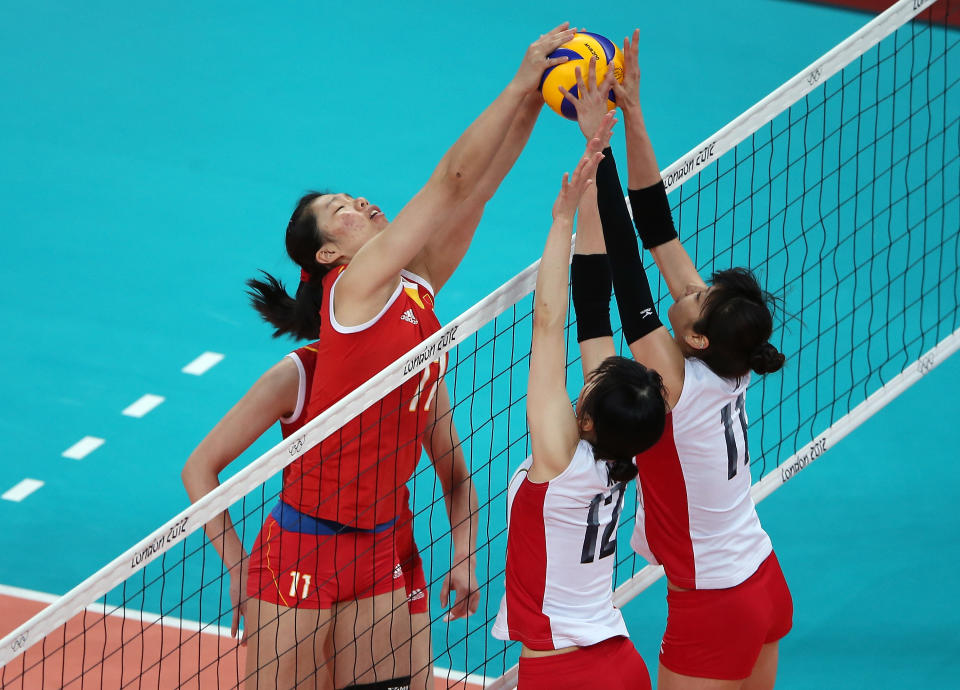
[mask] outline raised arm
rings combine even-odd
[[[602,233],[600,217],[597,206],[596,184],[589,186],[582,196],[578,212],[574,254],[571,265],[572,299],[576,315],[577,337],[580,350],[583,375],[585,382],[599,364],[607,358],[616,354],[609,311],[612,286],[610,268]]]
[[[451,215],[457,206],[477,191],[498,149],[489,142],[502,140],[513,121],[516,113],[530,91],[536,88],[543,70],[566,59],[546,58],[548,54],[571,38],[574,32],[565,22],[531,44],[515,77],[500,94],[465,131],[443,157],[424,186],[387,227],[358,250],[339,280],[336,296],[338,310],[345,303],[353,314],[377,313],[396,286],[400,270],[408,266],[421,251],[441,221]]]
[[[437,477],[441,484],[450,525],[454,551],[451,567],[440,592],[441,606],[448,606],[450,592],[455,593],[455,603],[447,615],[448,620],[469,616],[477,611],[480,593],[476,576],[476,540],[479,509],[476,490],[466,463],[458,434],[454,424],[448,390],[445,382],[441,382],[434,408],[434,416],[425,434],[425,449],[432,462]]]
[[[609,308],[612,288],[610,268],[601,227],[601,220],[597,204],[597,184],[588,187],[581,198],[578,213],[574,254],[571,264],[572,300],[576,315],[577,338],[580,349],[584,382],[603,360],[616,354],[612,333]],[[602,85],[596,84],[596,58],[592,58],[588,68],[588,79],[584,82],[580,69],[575,69],[579,99],[565,93],[578,110],[578,123],[588,139],[597,131],[607,111],[607,96],[613,76],[612,69]],[[609,136],[599,143],[605,149],[609,144]]]
[[[487,203],[492,197],[505,177],[512,168],[527,142],[543,106],[543,98],[537,90],[528,94],[518,110],[504,138],[500,143],[492,160],[473,194],[458,206],[449,219],[438,221],[437,229],[408,268],[419,275],[428,276],[432,286],[437,292],[447,282],[462,260],[470,245]]]
[[[623,194],[612,151],[607,147],[597,170],[596,195],[604,242],[606,247],[624,335],[635,359],[660,373],[667,392],[668,403],[672,406],[676,401],[682,388],[684,365],[682,354],[658,318]],[[591,60],[586,84],[578,77],[578,97],[564,91],[564,96],[575,106],[582,132],[588,132],[598,114],[597,96],[597,91],[606,100],[605,94],[616,83],[610,69],[598,90],[590,85],[595,84],[594,64]]]
[[[567,311],[567,291],[571,240],[576,209],[585,189],[590,185],[600,158],[601,139],[590,140],[572,176],[564,174],[561,189],[553,208],[553,219],[538,271],[535,295],[527,400],[527,417],[532,449],[532,466],[528,475],[534,482],[548,481],[564,470],[570,462],[579,439],[577,420],[569,401],[566,385],[566,369],[564,328]],[[611,115],[605,117],[603,126],[608,132],[614,120]]]
[[[705,286],[703,281],[686,251],[679,241],[673,222],[652,144],[646,129],[639,97],[639,77],[638,50],[639,30],[635,30],[631,39],[624,39],[625,68],[623,82],[614,86],[617,102],[623,112],[628,164],[628,187],[634,221],[645,249],[650,250],[674,300],[680,299],[690,285]]]
[[[216,425],[189,456],[181,473],[181,477],[191,502],[195,502],[219,486],[219,474],[263,433],[281,418],[292,411],[297,398],[299,383],[298,369],[292,360],[285,358],[265,373],[227,414]],[[204,525],[205,533],[222,559],[230,575],[230,593],[234,608],[230,634],[237,636],[240,618],[245,614],[247,554],[237,534],[228,511],[224,512]]]

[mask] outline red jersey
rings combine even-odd
[[[448,360],[445,353],[426,368],[420,376],[409,379],[288,466],[284,474],[282,500],[303,513],[364,529],[393,520],[405,503],[403,493],[397,490],[409,480],[420,458],[422,435],[428,420],[428,414]],[[336,284],[345,267],[331,270],[323,279],[324,297],[321,312],[320,337],[316,344],[315,361],[325,365],[316,367],[306,404],[311,420],[441,328],[433,309],[434,299],[432,289],[422,278],[403,270],[399,286],[378,315],[364,324],[343,327],[336,319],[333,306]]]
[[[317,342],[301,347],[287,355],[296,364],[298,371],[298,393],[296,406],[289,416],[279,419],[283,438],[287,438],[296,432],[314,417],[307,409],[310,397],[314,377],[318,347]],[[283,472],[283,485],[286,486],[293,465],[288,465]]]

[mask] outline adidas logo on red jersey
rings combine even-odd
[[[402,320],[410,323],[416,325],[419,323],[413,312],[412,308],[404,311],[400,318]]]

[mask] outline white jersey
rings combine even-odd
[[[750,380],[749,374],[737,380],[724,379],[714,374],[701,360],[688,358],[685,363],[684,382],[680,398],[668,417],[663,436],[654,447],[637,457],[638,475],[638,509],[631,544],[635,551],[649,561],[663,564],[668,579],[677,586],[690,589],[718,589],[736,586],[751,576],[772,551],[770,539],[761,526],[750,493],[751,482],[745,406],[745,392]]]
[[[621,614],[612,602],[612,579],[615,562],[617,524],[622,506],[625,484],[610,481],[607,463],[595,461],[591,444],[580,440],[569,466],[550,482],[535,483],[525,477],[532,463],[528,457],[511,479],[508,497],[508,537],[505,591],[493,630],[494,638],[519,640],[530,649],[548,650],[571,646],[586,646],[628,633]]]

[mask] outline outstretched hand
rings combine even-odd
[[[543,72],[549,68],[567,61],[567,57],[548,58],[550,54],[565,43],[571,40],[576,32],[576,28],[571,28],[568,22],[564,22],[541,36],[529,46],[514,80],[523,90],[537,90]]]
[[[598,164],[603,157],[602,151],[609,142],[613,126],[616,121],[612,112],[604,115],[597,130],[587,144],[586,149],[572,175],[564,174],[560,191],[554,205],[552,213],[555,221],[563,219],[572,221],[582,195],[589,185],[593,183]]]
[[[607,108],[608,94],[616,83],[615,70],[609,67],[603,80],[599,85],[596,72],[597,56],[590,58],[586,83],[584,80],[580,66],[575,67],[576,86],[577,96],[562,86],[559,87],[560,92],[574,107],[577,113],[577,120],[583,134],[588,138],[592,137],[599,128],[604,115],[608,112]]]
[[[616,81],[613,86],[614,93],[617,99],[617,104],[625,111],[639,106],[639,86],[640,74],[638,53],[639,29],[635,29],[631,39],[625,38],[623,47],[624,57],[624,73],[622,83]]]

